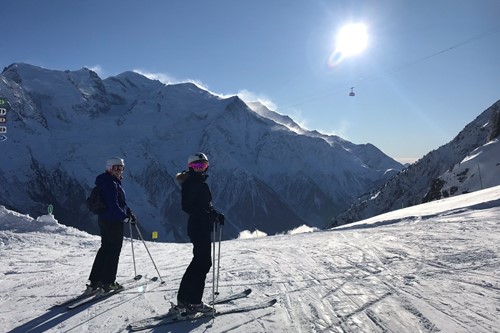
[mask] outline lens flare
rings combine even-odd
[[[345,57],[337,50],[335,50],[330,56],[328,59],[328,66],[333,68],[334,67],[340,64]]]

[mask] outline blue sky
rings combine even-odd
[[[2,15],[0,65],[7,66],[15,62],[24,62],[51,69],[76,70],[84,66],[95,70],[103,78],[131,70],[152,74],[166,82],[195,81],[212,92],[225,95],[240,94],[248,99],[260,99],[280,113],[289,115],[306,128],[340,136],[357,144],[372,143],[390,156],[401,161],[414,160],[450,141],[463,127],[500,98],[500,0],[356,0],[254,0],[250,1],[222,0],[169,1],[163,0],[133,1],[129,0],[83,1],[53,0],[2,1]],[[342,25],[349,23],[365,23],[370,41],[364,52],[344,59],[333,67],[327,60],[335,49],[335,36]],[[354,87],[355,97],[349,97],[350,87]]]

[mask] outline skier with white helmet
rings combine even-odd
[[[101,246],[96,255],[89,278],[90,282],[87,286],[89,291],[101,288],[106,292],[113,290],[121,289],[123,287],[116,282],[117,269],[124,236],[124,222],[136,223],[136,218],[126,203],[126,195],[121,183],[125,166],[124,160],[119,157],[107,159],[105,172],[96,177],[95,183],[100,190],[100,195],[106,207],[105,210],[98,215],[98,221],[101,237]]]
[[[211,251],[211,233],[215,223],[224,224],[224,215],[213,208],[212,203],[212,195],[206,180],[208,176],[206,173],[209,166],[208,158],[204,153],[198,152],[188,157],[188,171],[184,171],[176,175],[176,180],[181,184],[182,206],[183,211],[189,215],[188,222],[188,235],[193,245],[193,258],[182,278],[177,297],[178,307],[185,308],[187,312],[208,312],[214,309],[202,302],[202,298],[205,285],[206,276],[212,266]]]

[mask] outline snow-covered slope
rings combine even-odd
[[[491,137],[500,109],[500,100],[483,112],[463,129],[452,141],[427,154],[421,159],[402,171],[378,189],[366,195],[360,197],[354,201],[349,209],[335,217],[332,221],[333,226],[346,224],[397,209],[421,203],[428,192],[440,191],[440,187],[435,185],[431,188],[435,179],[436,179],[462,161],[477,148],[486,144]],[[484,149],[483,157],[492,161],[481,168],[481,174],[484,179],[483,188],[497,185],[499,177],[498,166],[498,154],[493,146],[492,149]],[[486,181],[491,179],[491,183]]]
[[[224,295],[249,287],[254,290],[249,297],[216,308],[221,309],[277,298],[278,303],[268,309],[176,324],[144,332],[342,332],[346,333],[419,332],[489,333],[500,332],[498,268],[500,264],[500,186],[408,208],[328,231],[225,241],[221,245],[219,292]],[[153,283],[144,288],[134,288],[101,302],[68,311],[51,306],[81,292],[84,287],[94,256],[99,245],[99,238],[60,224],[50,214],[35,219],[0,207],[0,266],[2,273],[0,287],[0,326],[3,332],[15,333],[68,332],[127,332],[127,325],[132,321],[167,312],[170,300],[175,300],[178,285],[191,256],[191,245],[185,244],[145,242],[165,283]],[[148,277],[157,276],[156,271],[143,244],[136,240],[134,246],[137,272]],[[127,240],[122,251],[118,274],[118,282],[135,275],[130,244]],[[211,271],[208,275],[204,300],[210,301],[213,280]]]
[[[9,117],[9,139],[1,144],[3,162],[0,166],[0,204],[36,216],[44,213],[48,204],[53,204],[55,217],[64,224],[95,233],[95,218],[86,209],[84,203],[97,175],[103,171],[106,158],[114,156],[124,157],[127,165],[124,182],[129,204],[139,218],[145,235],[158,230],[160,240],[186,240],[186,215],[181,211],[179,186],[174,181],[175,174],[185,168],[188,154],[201,150],[208,154],[211,162],[209,182],[214,196],[213,204],[228,217],[224,238],[235,238],[240,231],[258,229],[272,235],[305,224],[324,228],[331,217],[347,208],[351,200],[389,179],[388,169],[397,169],[400,165],[370,145],[355,145],[344,141],[342,145],[329,142],[328,138],[297,133],[278,123],[253,111],[239,97],[221,98],[190,83],[166,85],[133,72],[127,72],[102,80],[93,72],[85,68],[77,71],[57,71],[24,64],[12,64],[0,76],[0,95],[8,99],[12,107]]]

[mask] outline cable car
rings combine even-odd
[[[349,92],[349,96],[355,96],[355,92],[353,91],[354,87],[349,88],[351,89],[350,94]]]

